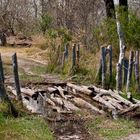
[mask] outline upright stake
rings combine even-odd
[[[102,67],[102,88],[105,88],[105,83],[106,85],[105,81],[106,83],[106,48],[104,47],[102,47],[101,53]]]
[[[63,53],[62,60],[62,69],[64,67],[65,61],[68,57],[68,44],[66,44],[65,47],[65,49]]]
[[[135,54],[135,76],[137,88],[137,91],[140,92],[139,79],[139,51],[136,51]]]
[[[122,89],[122,73],[120,72],[122,72],[121,68],[122,70],[122,67],[120,63],[117,63],[116,68],[116,90],[119,91]]]
[[[4,75],[3,68],[3,64],[1,56],[1,53],[0,55],[0,79],[4,84]]]
[[[77,65],[79,66],[80,54],[80,45],[78,43],[76,51],[77,59]]]
[[[76,65],[76,44],[74,44],[72,50],[72,70]]]
[[[17,95],[17,99],[20,100],[22,99],[21,94],[20,85],[19,81],[18,68],[17,57],[16,52],[12,57],[13,69],[14,77],[16,89]]]
[[[124,68],[123,68],[124,70],[123,77],[124,75],[123,80],[123,84],[126,85],[127,80],[128,70],[129,62],[127,58],[124,58],[123,60],[123,64]]]
[[[109,57],[110,55],[109,62],[109,73],[110,83],[112,80],[112,46],[110,45],[108,46],[109,52]]]
[[[128,94],[130,87],[131,80],[132,78],[132,74],[133,64],[134,52],[132,51],[131,50],[129,58],[129,62],[128,73],[127,78],[126,91]]]
[[[69,45],[68,42],[65,46],[65,58],[67,59],[69,54],[68,49]]]

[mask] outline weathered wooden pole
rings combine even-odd
[[[101,50],[101,54],[102,68],[102,88],[105,88],[106,82],[106,48],[104,47],[103,46]]]
[[[130,52],[129,61],[128,73],[127,77],[126,90],[127,94],[129,92],[131,80],[132,78],[132,73],[133,67],[134,61],[133,63],[134,56],[134,52],[132,51]]]
[[[134,64],[135,68],[135,77],[137,89],[138,92],[140,92],[139,78],[139,51],[136,51],[135,54],[135,66]]]
[[[123,76],[123,84],[126,85],[127,80],[128,70],[129,62],[127,58],[124,58],[123,61],[123,68],[124,66],[123,71],[124,72],[123,74],[124,78]]]
[[[69,51],[68,50],[69,46],[68,42],[65,46],[65,58],[68,59]]]
[[[3,102],[8,104],[8,107],[10,107],[10,110],[13,116],[16,117],[18,116],[18,112],[12,103],[6,92],[6,90],[3,82],[0,78],[0,102]]]
[[[6,92],[3,81],[2,80],[1,78],[0,80],[0,102],[6,99],[7,97]]]
[[[3,64],[1,56],[1,53],[0,55],[0,79],[4,84],[4,75],[3,68]]]
[[[0,66],[2,69],[1,68],[2,71],[0,73],[0,102],[3,102],[8,104],[8,107],[10,107],[10,110],[13,116],[16,117],[18,116],[18,113],[16,109],[12,103],[6,92],[6,90],[4,84],[4,80],[2,76],[3,75],[4,76],[2,72],[3,70],[1,55],[0,56],[0,61],[1,65],[0,63],[1,66]]]
[[[122,73],[120,72],[122,72],[121,68],[122,70],[122,67],[120,63],[117,63],[116,68],[116,90],[119,91],[122,89]]]
[[[80,55],[80,45],[78,43],[76,50],[77,60],[77,64],[79,67]]]
[[[16,52],[12,57],[13,68],[13,72],[14,76],[15,84],[17,95],[17,99],[20,100],[22,99],[21,95],[20,84],[19,80],[18,67],[17,57]]]
[[[111,83],[112,80],[112,46],[110,45],[108,46],[109,52],[109,79]]]
[[[74,44],[72,48],[72,70],[76,65],[76,44]]]
[[[68,57],[68,44],[66,44],[65,47],[65,49],[63,53],[62,60],[62,69],[64,67],[65,61]]]

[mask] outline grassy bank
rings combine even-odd
[[[23,107],[20,106],[16,104],[16,108],[18,108],[19,113],[19,117],[17,118],[13,118],[8,107],[5,103],[1,103],[0,108],[0,139],[3,140],[52,140],[54,139],[53,134],[50,129],[47,123],[47,122],[40,117],[28,115],[25,111],[25,109],[23,112]]]
[[[89,133],[90,134],[92,138],[99,138],[99,140],[120,140],[120,139],[125,137],[131,134],[134,134],[140,132],[139,128],[136,127],[137,125],[135,121],[123,119],[114,120],[107,118],[99,116],[95,117],[93,118],[95,119],[90,119],[92,120],[86,122],[86,128],[88,129]]]

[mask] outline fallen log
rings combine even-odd
[[[116,109],[115,108],[113,105],[112,105],[107,101],[102,98],[97,96],[98,97],[94,97],[92,98],[93,100],[98,102],[102,104],[108,108],[110,112],[111,109],[111,111]]]
[[[100,110],[96,107],[91,104],[80,98],[74,98],[71,100],[75,103],[73,104],[77,104],[75,105],[83,108],[90,109],[90,110],[99,114],[104,114],[106,113],[102,110]]]
[[[21,93],[27,95],[31,97],[35,94],[35,90],[34,90],[27,88],[21,88]],[[16,96],[17,96],[17,94],[15,88],[11,86],[7,86],[7,87],[10,91],[11,92]]]
[[[59,97],[51,97],[51,100],[62,107],[64,109],[75,111],[81,110],[69,101],[66,100]]]
[[[98,88],[94,86],[93,87],[95,90],[95,92],[100,93],[96,95],[96,97],[100,96],[101,98],[101,96],[106,95],[110,96],[118,100],[119,101],[123,102],[124,103],[129,106],[130,106],[134,103],[132,103],[124,98],[118,94],[114,92],[111,90],[106,90]]]
[[[62,98],[67,99],[67,98],[64,94],[64,89],[63,91],[62,87],[58,86],[60,87],[56,87],[55,85],[56,90],[57,88]]]
[[[128,108],[118,112],[119,115],[125,115],[130,112],[132,112],[138,108],[140,107],[140,105],[136,104],[134,105],[132,105],[132,106]]]
[[[119,102],[113,98],[109,97],[106,96],[107,99],[110,104],[114,106],[117,110],[123,110],[123,106],[119,104]]]
[[[88,95],[92,95],[93,93],[94,92],[84,87],[76,85],[69,83],[67,83],[67,86],[71,88],[76,90],[77,91]]]

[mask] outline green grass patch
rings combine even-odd
[[[31,70],[32,72],[39,75],[44,74],[46,74],[48,71],[47,66],[34,66],[36,67],[32,67]]]
[[[32,116],[28,114],[28,113],[22,105],[22,103],[18,102],[14,102],[14,104],[19,113],[19,117],[14,119],[10,113],[9,109],[10,109],[9,105],[7,103],[1,102],[0,105],[0,140],[53,140],[54,138],[53,133],[51,132],[49,127],[47,123],[43,118],[35,116],[32,115]]]
[[[35,140],[53,140],[53,135],[48,126],[46,122],[42,119],[38,117],[28,117],[14,118],[7,118],[5,119],[0,113],[0,139],[3,140]]]
[[[95,119],[88,121],[86,125],[88,130],[89,131],[91,135],[95,135],[95,134],[102,138],[109,140],[116,140],[126,136],[130,134],[138,132],[138,129],[136,128],[136,124],[135,122],[131,120],[127,120],[123,119],[113,120],[101,117],[96,117]]]
[[[33,75],[28,75],[24,73],[20,75],[20,80],[23,82],[42,82],[43,81],[43,77],[39,76],[34,75],[36,76]]]

